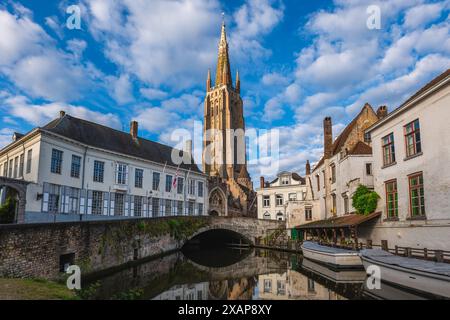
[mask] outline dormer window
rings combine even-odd
[[[289,176],[283,176],[281,179],[281,184],[284,185],[289,185]]]

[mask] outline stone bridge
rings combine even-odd
[[[99,272],[106,269],[115,268],[134,261],[148,258],[179,250],[189,240],[202,233],[214,230],[227,230],[239,234],[251,244],[255,243],[256,239],[264,237],[273,230],[284,226],[284,222],[238,217],[234,218],[205,216],[196,217],[188,216],[172,217],[150,218],[98,221],[61,222],[53,223],[0,225],[0,276],[21,277],[33,277],[54,279],[62,276],[61,272],[66,264],[76,264],[80,266],[84,274]]]

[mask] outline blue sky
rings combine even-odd
[[[233,75],[239,68],[247,128],[280,129],[280,170],[292,170],[303,173],[305,160],[317,161],[322,152],[322,118],[332,116],[335,137],[367,101],[373,106],[386,105],[392,110],[427,82],[450,66],[449,1],[399,0],[382,1],[344,0],[327,1],[271,0],[130,0],[30,1],[5,1],[0,6],[0,146],[8,144],[14,131],[25,132],[56,117],[61,108],[70,114],[128,131],[130,119],[139,120],[141,136],[172,145],[171,132],[176,128],[192,129],[193,120],[202,120],[207,69],[211,68],[214,76],[222,12],[225,12]],[[71,30],[66,27],[67,7],[75,4],[81,9],[81,30]],[[379,5],[382,28],[371,30],[366,27],[368,5]],[[260,174],[256,167],[249,168],[254,179]]]

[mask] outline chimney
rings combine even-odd
[[[332,122],[331,117],[325,117],[323,122],[324,134],[324,157],[325,159],[329,159],[332,155],[333,138],[332,133]]]
[[[208,69],[207,80],[206,84],[207,90],[208,93],[211,89],[211,74],[210,69]]]
[[[134,120],[132,122],[131,120],[130,127],[130,135],[131,135],[133,139],[137,139],[138,135],[138,122]]]
[[[265,180],[263,176],[261,176],[260,179],[260,187],[262,190],[265,186]]]
[[[378,119],[382,119],[387,116],[388,113],[387,108],[386,106],[380,106],[377,110],[376,112]]]
[[[193,140],[189,139],[185,141],[185,147],[183,151],[186,153],[189,153],[187,154],[192,155],[192,141]]]
[[[307,160],[306,165],[305,173],[306,175],[310,175],[311,173],[311,169],[309,160]]]
[[[63,118],[65,115],[66,114],[65,111],[62,110],[59,112],[60,118]]]

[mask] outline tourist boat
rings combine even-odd
[[[366,274],[363,269],[359,270],[355,269],[345,270],[335,270],[331,269],[324,265],[313,261],[306,258],[304,258],[302,262],[302,268],[317,275],[321,277],[332,281],[336,283],[363,283],[366,278]]]
[[[381,281],[394,284],[401,287],[410,289],[427,294],[448,298],[450,298],[450,264],[423,260],[414,258],[400,257],[380,249],[366,249],[360,251],[360,256],[367,273],[367,268],[372,265],[379,266]]]
[[[338,269],[359,268],[363,268],[361,260],[357,251],[321,245],[317,243],[309,241],[304,241],[301,247],[304,257],[310,260],[318,262],[326,265],[332,268]]]

